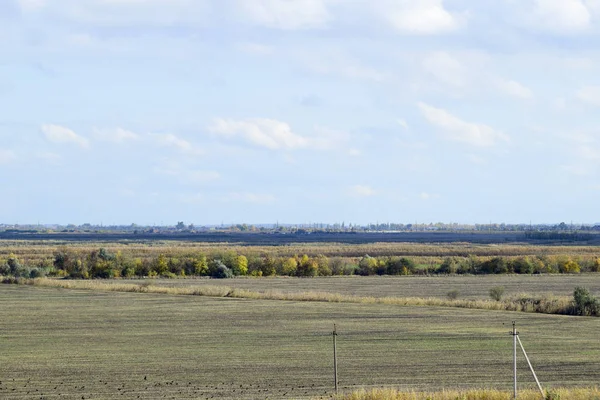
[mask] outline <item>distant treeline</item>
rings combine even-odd
[[[287,276],[306,277],[344,275],[419,275],[442,274],[523,274],[600,272],[600,257],[574,258],[567,256],[477,257],[479,256],[455,257],[446,257],[441,263],[431,264],[417,264],[413,258],[393,256],[372,257],[368,255],[361,257],[334,257],[301,255],[289,257],[259,256],[255,255],[249,256],[230,251],[208,256],[202,253],[179,257],[162,254],[153,257],[135,258],[125,255],[120,251],[113,253],[103,248],[90,251],[85,251],[62,248],[55,251],[52,259],[41,260],[35,265],[28,265],[11,253],[6,260],[0,260],[0,275],[20,277],[34,277],[49,276],[88,279],[92,278],[165,277],[203,276],[217,278],[230,278],[236,276]]]
[[[547,231],[533,231],[529,232],[524,233],[526,239],[539,240],[566,241],[566,242],[587,241],[594,239],[594,234],[589,233],[577,232],[569,232]]]

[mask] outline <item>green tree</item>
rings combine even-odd
[[[318,272],[318,264],[315,260],[311,259],[306,255],[303,255],[298,264],[297,269],[297,275],[303,277],[312,277],[317,276]]]
[[[295,276],[297,272],[298,263],[295,258],[291,257],[286,259],[281,263],[281,273],[282,275]]]
[[[162,275],[166,274],[169,270],[169,267],[167,258],[164,254],[160,254],[155,261],[154,265],[153,266],[153,271],[158,275]]]
[[[377,259],[372,257],[368,255],[365,255],[359,262],[358,274],[363,276],[374,275],[376,271],[378,264],[378,263]]]
[[[318,266],[318,275],[321,276],[330,276],[332,275],[332,271],[329,264],[329,259],[323,255],[318,255],[315,260]]]
[[[416,270],[416,266],[414,262],[407,258],[403,257],[399,258],[395,257],[396,258],[390,258],[387,262],[387,266],[386,270],[387,274],[392,275],[408,275],[412,274]]]
[[[248,271],[248,259],[243,255],[239,255],[234,258],[232,268],[234,275],[240,275],[244,276],[247,275]]]
[[[580,287],[576,287],[573,294],[575,307],[575,312],[577,315],[590,316],[596,316],[600,315],[600,303],[597,298],[591,295],[588,289]]]

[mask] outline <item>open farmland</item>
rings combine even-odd
[[[253,278],[240,278],[220,280],[216,279],[163,279],[143,280],[153,285],[169,287],[204,286],[222,286],[260,292],[276,291],[286,293],[320,292],[356,296],[381,297],[395,297],[446,298],[449,291],[457,290],[459,298],[472,299],[489,299],[489,289],[499,286],[504,287],[506,296],[522,294],[541,295],[572,296],[574,288],[579,286],[588,288],[593,295],[600,295],[600,274],[595,273],[572,275],[492,275],[470,276],[345,276],[310,278],[271,277]],[[127,282],[140,284],[140,279],[107,281],[118,283]]]
[[[0,289],[0,397],[13,399],[152,398],[308,398],[332,394],[331,330],[333,322],[337,322],[340,335],[338,341],[341,387],[347,390],[362,386],[391,386],[407,389],[427,389],[485,387],[508,389],[511,384],[511,341],[507,324],[516,319],[524,343],[543,383],[549,386],[590,386],[600,381],[600,342],[596,339],[600,320],[592,318],[429,307],[403,307],[383,305],[272,301],[68,290],[2,285]],[[521,359],[521,381],[524,387],[531,387],[531,380]]]

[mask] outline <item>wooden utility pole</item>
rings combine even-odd
[[[336,325],[334,323],[333,338],[333,345],[334,365],[334,377],[335,389],[336,395],[338,392],[338,381],[337,360],[337,345],[336,341],[337,335]]]
[[[518,334],[516,330],[516,325],[514,320],[512,323],[513,327],[512,331],[513,341],[513,362],[514,384],[514,399],[516,400],[518,395],[517,390],[517,338]]]

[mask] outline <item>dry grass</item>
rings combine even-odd
[[[338,400],[510,400],[514,398],[511,392],[483,389],[478,390],[456,391],[455,390],[436,392],[404,392],[393,389],[376,389],[366,390],[362,389],[345,395],[338,396]],[[559,400],[596,400],[600,399],[600,389],[596,388],[584,388],[552,389],[548,394],[546,398]],[[542,399],[540,391],[528,390],[519,392],[518,400],[538,400]]]
[[[150,280],[139,284],[108,281],[72,280],[40,278],[20,280],[18,282],[36,286],[91,290],[182,295],[241,298],[245,299],[343,303],[378,304],[405,306],[426,306],[509,311],[532,312],[551,314],[567,314],[573,302],[567,297],[549,296],[535,297],[524,294],[510,297],[502,301],[459,299],[454,300],[431,297],[427,298],[409,297],[378,297],[345,295],[337,293],[317,292],[292,292],[270,291],[261,292],[222,286],[211,286],[207,285],[175,287],[155,286]]]
[[[445,257],[452,256],[507,257],[532,256],[570,257],[581,263],[590,262],[599,256],[598,246],[557,246],[522,244],[478,244],[457,242],[453,243],[374,243],[358,244],[336,243],[310,243],[275,246],[260,245],[253,246],[231,243],[207,243],[176,241],[130,242],[90,241],[82,242],[65,242],[49,240],[39,241],[0,240],[0,260],[12,253],[27,263],[35,264],[44,261],[51,261],[57,248],[66,247],[73,251],[87,254],[102,247],[113,253],[120,251],[126,257],[147,259],[155,258],[160,254],[176,258],[192,257],[200,253],[213,256],[227,252],[233,252],[251,257],[269,255],[273,257],[287,257],[304,254],[311,256],[322,255],[329,257],[339,257],[358,258],[368,254],[372,256],[402,256],[411,257],[417,264],[432,265],[441,263]]]

